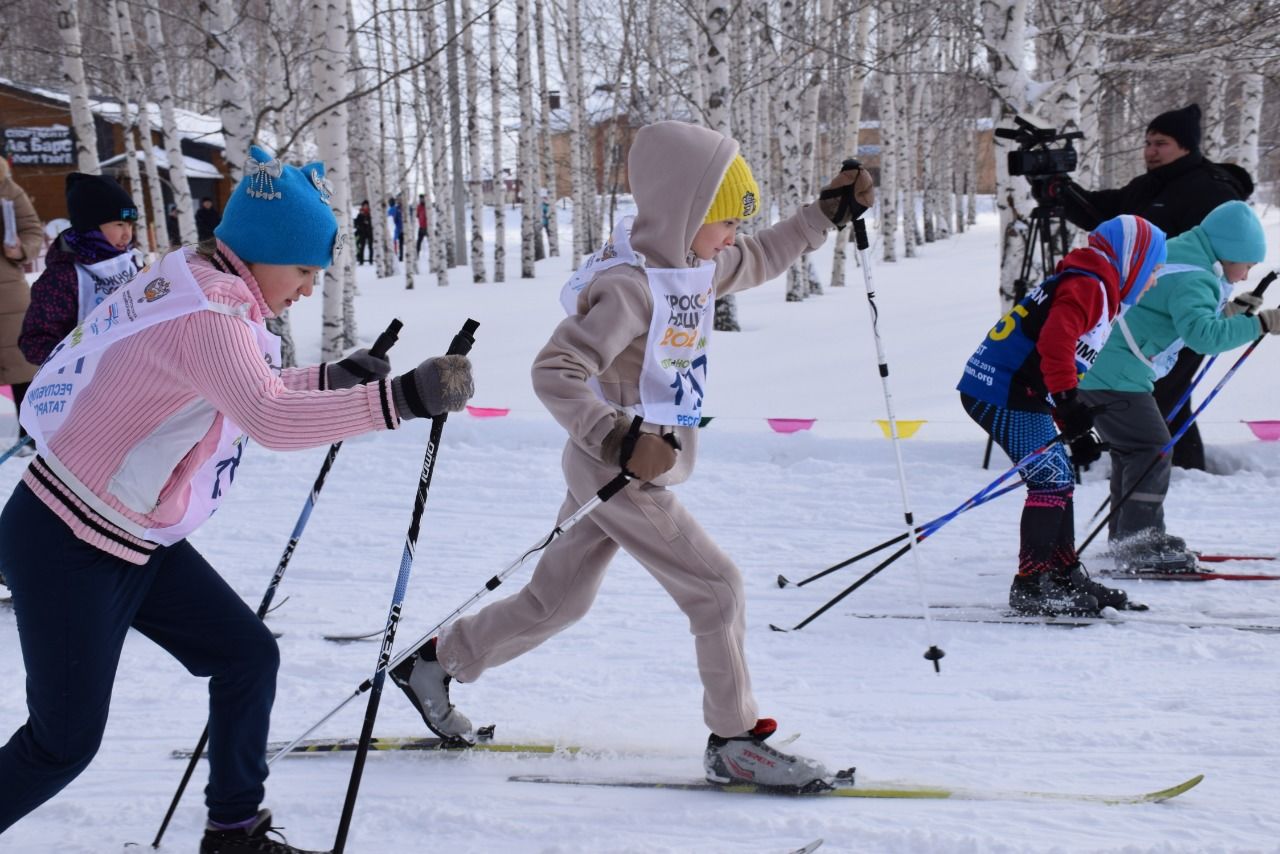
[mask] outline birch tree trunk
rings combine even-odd
[[[779,9],[779,17],[781,66],[777,96],[775,135],[779,142],[781,165],[781,189],[779,201],[779,216],[784,219],[793,214],[801,204],[806,165],[803,151],[805,144],[804,113],[804,62],[799,45],[802,28],[800,3],[795,0],[782,0]],[[802,258],[788,268],[786,302],[801,301],[807,297],[809,289]]]
[[[880,71],[880,189],[878,196],[881,207],[881,237],[883,245],[883,261],[897,262],[896,235],[898,224],[897,200],[899,191],[897,169],[897,152],[898,148],[894,118],[897,112],[898,88],[897,69],[895,58],[897,47],[896,41],[895,12],[892,3],[882,0],[877,8],[877,44],[878,48],[877,67]]]
[[[396,255],[393,232],[388,217],[388,204],[391,192],[391,185],[387,178],[389,170],[386,157],[386,141],[388,137],[386,122],[387,107],[384,87],[379,87],[373,95],[377,105],[376,128],[372,128],[375,156],[368,159],[376,175],[376,196],[371,206],[371,215],[374,237],[374,264],[378,278],[388,278],[394,276],[396,271]],[[374,25],[374,37],[375,77],[381,74],[381,69],[385,67],[383,38],[378,0],[372,0],[372,18]]]
[[[159,99],[166,153],[169,164],[169,176],[176,216],[179,226],[181,244],[188,245],[196,244],[197,238],[191,192],[176,119],[174,91],[170,80],[164,34],[155,0],[148,0],[144,13],[144,24],[152,54],[150,66],[152,85]]]
[[[326,178],[331,188],[329,202],[337,220],[339,240],[344,250],[335,253],[333,265],[326,273],[323,286],[322,361],[334,361],[340,359],[345,349],[357,342],[353,303],[354,281],[353,253],[346,248],[347,236],[351,234],[350,173],[348,159],[348,109],[344,102],[349,90],[347,67],[349,52],[346,7],[348,0],[309,0],[312,53],[310,72],[318,104],[336,104],[315,123],[315,135],[318,152],[325,165]]]
[[[453,265],[461,265],[467,256],[466,239],[466,208],[468,199],[463,164],[463,123],[460,99],[462,88],[458,59],[458,26],[456,8],[453,0],[442,0],[445,10],[447,42],[445,51],[446,55],[447,89],[449,108],[449,130],[452,186],[450,195],[453,218]]]
[[[521,189],[521,216],[522,278],[535,278],[535,242],[536,238],[535,207],[537,202],[536,159],[534,147],[535,133],[532,103],[528,0],[516,0],[516,46],[517,86],[519,94],[520,122],[518,141],[519,154],[518,167]]]
[[[382,160],[373,143],[373,139],[381,140],[382,136],[373,125],[374,116],[370,108],[370,97],[353,100],[350,118],[351,141],[359,152],[363,152],[361,175],[362,181],[360,196],[369,203],[371,236],[370,256],[375,276],[380,279],[391,273],[386,272],[386,217],[379,214],[386,195],[382,182]],[[347,2],[347,16],[350,46],[350,59],[355,85],[359,91],[368,88],[368,75],[363,61],[359,34],[356,28],[351,4]],[[375,25],[377,20],[377,2],[373,6]]]
[[[847,74],[847,95],[839,99],[840,108],[837,114],[842,121],[842,134],[846,156],[857,156],[861,125],[861,117],[865,84],[868,71],[865,63],[869,37],[871,4],[864,1],[856,13],[856,20],[850,44],[840,44],[840,50],[847,53],[854,64]],[[846,283],[846,257],[849,240],[843,233],[837,233],[834,242],[831,287],[844,287]],[[853,10],[858,0],[846,0],[846,10],[842,18],[847,21],[853,15]],[[837,151],[842,150],[837,144]]]
[[[463,23],[462,40],[462,49],[467,101],[468,182],[471,214],[470,265],[474,284],[486,282],[483,227],[484,210],[478,102],[478,71],[474,45],[471,0],[460,0],[460,12]]]
[[[171,242],[165,214],[163,196],[152,136],[152,126],[149,101],[140,68],[141,61],[133,24],[131,7],[126,3],[119,1],[116,5],[121,39],[124,51],[121,57],[124,73],[128,82],[127,90],[136,102],[135,124],[139,129],[139,135],[144,155],[143,166],[146,176],[147,192],[155,238],[152,248],[157,255],[167,252]]]
[[[432,170],[431,220],[429,226],[432,264],[437,276],[437,286],[444,287],[448,285],[449,256],[452,250],[452,242],[445,198],[450,191],[446,162],[446,151],[441,142],[445,137],[446,110],[444,105],[437,38],[437,24],[433,5],[424,9],[422,21],[426,39],[425,46],[428,57],[424,67],[428,121]]]
[[[1264,76],[1256,66],[1242,75],[1242,84],[1239,140],[1236,152],[1236,163],[1247,171],[1258,180],[1259,160],[1259,136],[1264,99]]]
[[[1205,133],[1203,152],[1206,156],[1219,160],[1226,154],[1226,117],[1228,110],[1228,91],[1230,75],[1216,59],[1209,64],[1206,75],[1206,96],[1204,106],[1204,120],[1203,125]]]
[[[113,55],[121,59],[115,66],[115,85],[121,108],[121,126],[125,151],[125,165],[131,194],[137,203],[145,191],[140,176],[134,132],[136,122],[129,68],[133,61],[132,53],[125,53],[120,18],[122,14],[127,14],[127,7],[123,7],[118,0],[105,0],[104,9],[108,19],[109,41]],[[138,216],[135,227],[135,236],[140,250],[149,262],[152,249],[148,231],[145,205],[138,204]]]
[[[585,255],[593,251],[591,235],[592,208],[586,186],[583,152],[585,127],[585,96],[582,75],[580,49],[580,13],[578,0],[565,0],[564,9],[567,38],[567,85],[571,116],[571,125],[568,142],[570,149],[570,165],[573,202],[574,266]]]
[[[206,39],[206,54],[214,70],[213,94],[223,126],[224,155],[229,177],[234,185],[239,183],[248,151],[252,126],[250,104],[245,77],[244,63],[239,40],[232,31],[237,13],[232,0],[201,0],[199,6],[202,26]]]
[[[503,169],[503,139],[500,80],[502,75],[499,60],[499,29],[496,3],[490,7],[488,18],[489,30],[489,86],[491,106],[491,140],[492,174],[494,197],[494,282],[505,282],[505,183]]]
[[[99,174],[101,169],[98,154],[98,143],[94,119],[89,107],[87,82],[83,62],[82,38],[78,13],[78,0],[56,0],[56,20],[62,47],[63,80],[70,97],[70,108],[73,130],[76,140],[77,170],[89,174]]]
[[[395,162],[396,192],[400,199],[400,211],[404,226],[402,236],[402,250],[404,265],[405,289],[413,289],[417,265],[417,226],[416,203],[412,195],[411,166],[406,168],[402,81],[398,78],[388,83],[392,88],[393,142],[395,149]],[[401,67],[401,43],[396,23],[398,15],[392,14],[389,18],[390,47],[392,68],[398,71]]]
[[[687,0],[682,4],[685,8],[686,22],[688,82],[695,123],[710,125],[710,120],[706,113],[708,101],[707,84],[703,70],[703,60],[706,52],[703,45],[702,31],[703,21],[707,20],[706,4],[709,0]]]
[[[545,43],[544,0],[534,0],[534,25],[536,37],[537,63],[541,104],[541,117],[539,139],[541,170],[540,186],[546,186],[548,194],[545,200],[547,207],[547,219],[546,228],[548,243],[548,253],[552,258],[560,255],[558,235],[559,230],[557,209],[558,193],[550,130],[552,115],[547,79],[547,65]]]
[[[1013,116],[1029,112],[1028,79],[1025,68],[1027,8],[1029,0],[982,0],[980,8],[983,36],[990,63],[988,85],[994,97],[994,118],[996,126],[1011,127]],[[1023,237],[1029,226],[1030,198],[1026,182],[1008,173],[1007,154],[1011,147],[1011,141],[995,139],[996,200],[1000,221],[1000,253],[1001,261],[999,291],[1003,313],[1011,309],[1018,291],[1017,281],[1024,255]]]
[[[726,135],[730,135],[730,72],[726,54],[729,42],[730,8],[725,0],[708,0],[706,5],[707,47],[703,62],[703,75],[707,82],[707,99],[705,110],[709,127]],[[713,329],[717,331],[732,332],[740,331],[734,294],[728,294],[716,299]]]

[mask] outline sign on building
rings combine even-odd
[[[74,164],[74,145],[71,129],[67,127],[34,127],[32,128],[5,128],[3,132],[5,153],[14,166],[70,166]]]

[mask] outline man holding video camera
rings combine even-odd
[[[1065,175],[1055,175],[1051,180],[1032,184],[1037,201],[1056,203],[1068,221],[1090,231],[1102,221],[1121,214],[1139,215],[1162,229],[1171,238],[1192,229],[1223,202],[1248,199],[1254,189],[1252,179],[1244,169],[1233,164],[1213,164],[1200,153],[1201,110],[1194,104],[1158,115],[1147,127],[1143,155],[1146,172],[1119,189],[1091,191],[1081,188]],[[1165,417],[1186,391],[1204,356],[1184,347],[1173,369],[1155,385],[1154,396]],[[1204,469],[1204,448],[1197,428],[1193,423],[1174,449],[1173,463],[1182,468]],[[1194,408],[1189,401],[1170,424],[1170,430],[1176,433]]]

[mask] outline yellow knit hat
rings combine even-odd
[[[757,214],[760,207],[760,190],[745,159],[739,154],[733,159],[722,180],[708,212],[704,220],[704,224],[731,219],[748,219]]]

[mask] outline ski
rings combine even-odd
[[[1207,581],[1280,581],[1280,574],[1254,573],[1239,573],[1219,572],[1200,569],[1185,571],[1163,571],[1156,569],[1120,569],[1101,569],[1096,573],[1100,577],[1115,579],[1200,582]]]
[[[473,744],[461,739],[444,739],[437,737],[372,737],[370,744],[370,750],[389,752],[441,752],[462,753],[469,752],[519,754],[564,754],[575,755],[583,751],[579,746],[542,742],[492,742],[492,726],[479,729],[480,739]],[[290,751],[289,756],[355,752],[360,741],[355,738],[321,738],[302,741]],[[175,759],[189,759],[192,753],[188,748],[171,751],[171,757]],[[285,742],[267,744],[267,754],[273,754],[286,746]]]
[[[788,852],[788,854],[811,854],[823,845],[824,841],[821,837],[801,847]]]
[[[838,785],[812,790],[780,789],[747,784],[719,785],[704,781],[670,781],[610,778],[597,779],[535,775],[518,775],[507,778],[512,782],[685,791],[718,792],[732,794],[757,794],[799,798],[824,797],[943,800],[1051,800],[1113,804],[1137,804],[1162,802],[1182,794],[1199,784],[1204,775],[1197,775],[1172,787],[1136,795],[1114,795],[1060,792],[970,789],[936,786],[906,785]]]
[[[1222,628],[1263,633],[1280,633],[1280,623],[1253,622],[1253,618],[1231,619],[1204,617],[1169,617],[1153,616],[1146,612],[1118,611],[1106,609],[1101,617],[1077,616],[1043,616],[1023,614],[1011,610],[988,606],[935,606],[930,609],[929,618],[941,621],[1002,624],[1037,625],[1072,628],[1079,628],[1100,625],[1138,624],[1192,628]],[[849,615],[857,619],[888,619],[921,620],[925,617],[919,612],[884,613],[853,613]]]
[[[1277,558],[1272,555],[1255,555],[1221,554],[1196,553],[1198,559],[1203,562],[1210,563],[1214,563],[1236,561],[1273,561]]]

